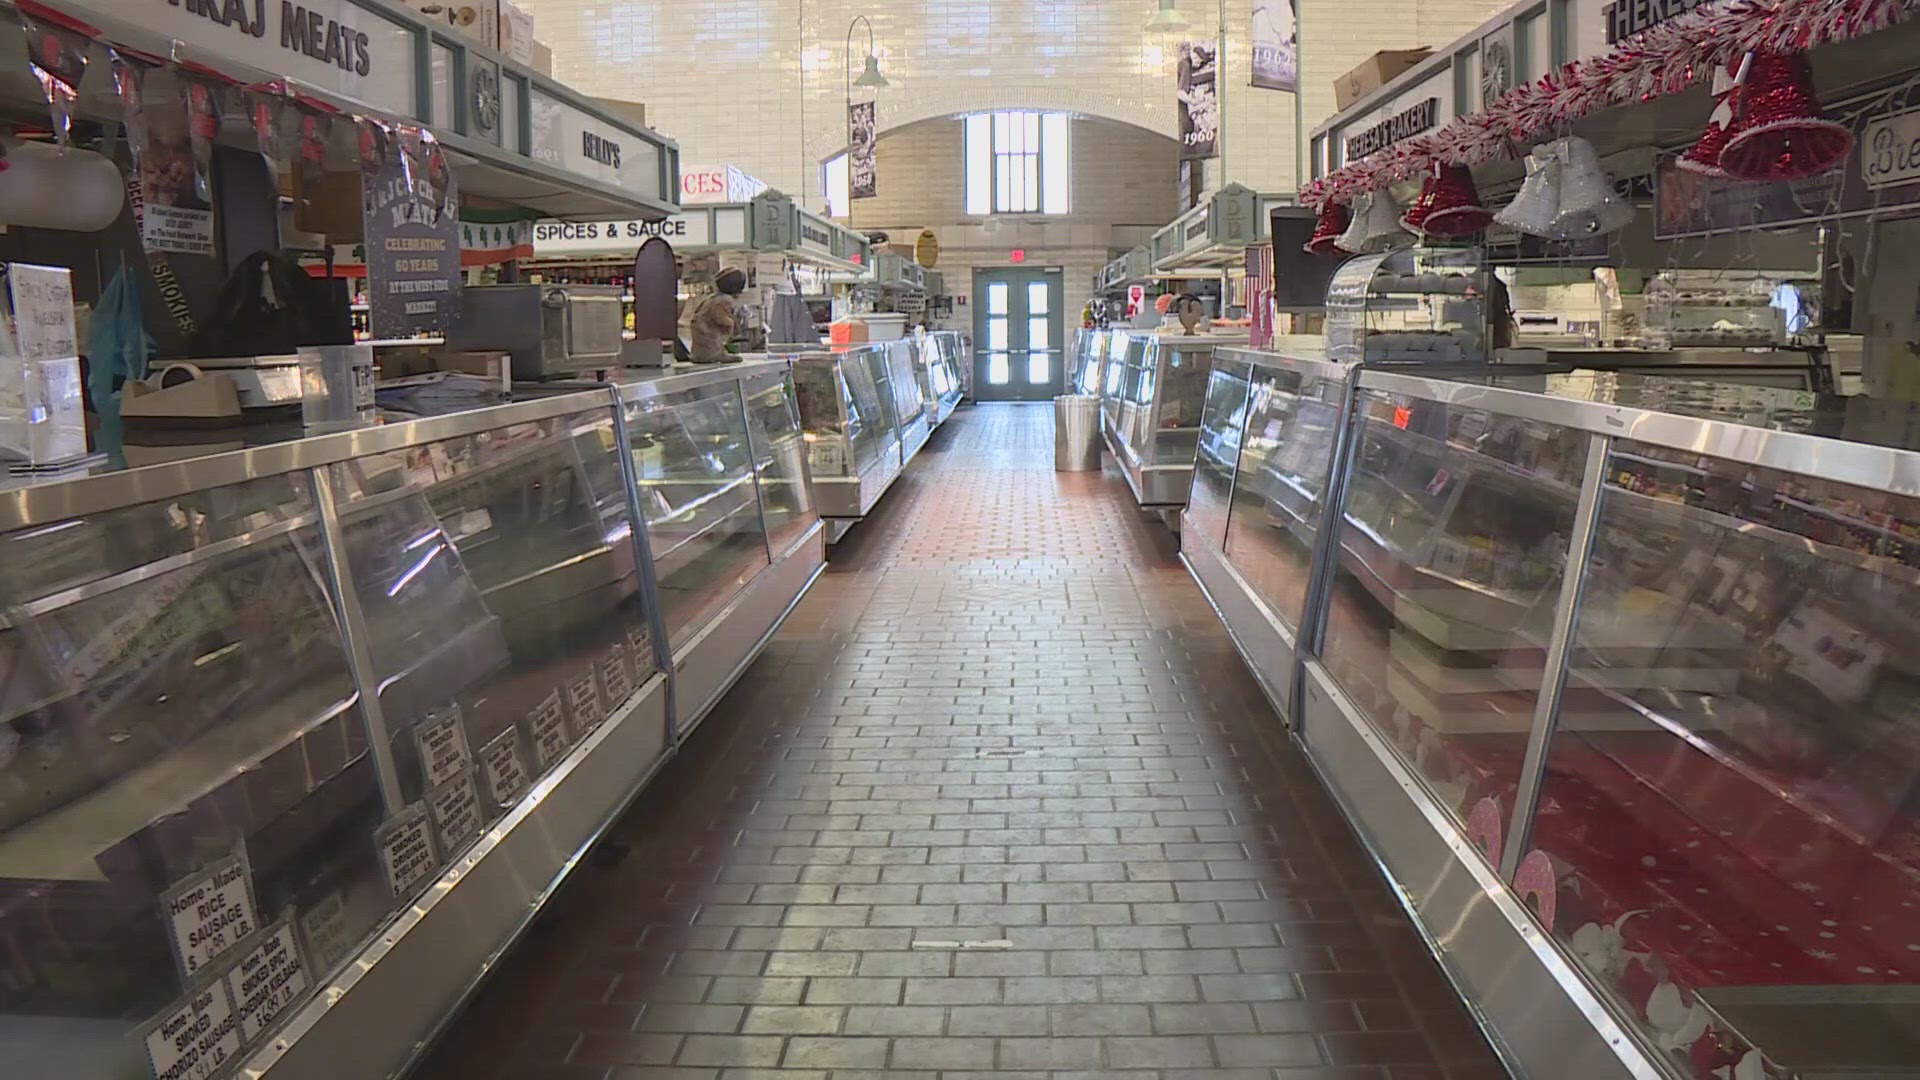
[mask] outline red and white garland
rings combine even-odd
[[[1654,27],[1602,55],[1572,62],[1531,84],[1513,88],[1479,112],[1458,117],[1436,131],[1411,138],[1308,184],[1301,192],[1302,202],[1318,208],[1330,201],[1351,204],[1357,194],[1427,174],[1435,163],[1472,167],[1510,155],[1513,146],[1603,108],[1675,94],[1750,51],[1797,52],[1882,30],[1920,13],[1920,0],[1732,0],[1701,7]]]

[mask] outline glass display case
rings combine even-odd
[[[1246,345],[1246,339],[1223,335],[1183,336],[1175,334],[1115,331],[1114,336],[1128,340],[1123,356],[1125,367],[1115,411],[1105,434],[1137,503],[1143,506],[1181,506],[1187,502],[1214,351],[1219,346]]]
[[[1447,380],[1359,370],[1345,398],[1297,393],[1263,446],[1262,372],[1308,385],[1299,361],[1250,361],[1245,401],[1235,404],[1240,359],[1229,353],[1217,366],[1203,439],[1240,444],[1222,550],[1213,547],[1221,481],[1212,465],[1197,466],[1182,554],[1465,993],[1523,1075],[1792,1078],[1912,1075],[1920,1054],[1920,966],[1920,670],[1908,658],[1920,624],[1920,406],[1606,373]],[[1307,516],[1275,511],[1305,494],[1263,478],[1310,461],[1319,503]],[[1284,628],[1298,646],[1288,667],[1263,662]]]
[[[925,413],[931,427],[936,429],[950,418],[962,399],[964,393],[959,373],[964,361],[964,345],[960,335],[953,331],[936,331],[926,335],[914,352],[914,361]]]
[[[901,338],[884,344],[885,376],[892,403],[892,411],[901,443],[903,462],[910,460],[924,447],[931,430],[931,423],[926,414],[925,402],[916,365],[917,346],[911,338]]]
[[[811,512],[784,365],[763,363],[658,380],[657,388],[608,388],[10,491],[0,517],[0,1044],[9,1077],[259,1076],[291,1058],[324,1057],[344,1076],[396,1074],[596,835],[671,751],[665,611],[681,617],[679,666],[697,673],[727,637],[758,647],[823,561]],[[737,579],[750,562],[763,570],[733,592],[734,607],[770,622],[750,630],[714,613],[710,582]],[[801,572],[770,571],[755,478],[768,510]],[[745,513],[719,514],[729,490],[743,492]]]
[[[1506,317],[1504,302],[1490,303],[1488,298],[1500,287],[1477,247],[1447,248],[1420,247],[1356,257],[1337,269],[1327,288],[1326,359],[1341,363],[1364,362],[1372,366],[1410,366],[1488,362],[1492,354],[1491,319]]]
[[[841,352],[806,353],[792,358],[797,401],[809,455],[814,500],[822,517],[844,523],[835,527],[842,530],[867,514],[926,440],[926,416],[917,378],[909,361],[903,378],[896,381],[892,356],[896,344],[904,351],[913,348],[910,342],[858,346]],[[912,406],[905,423],[898,419],[903,403]]]
[[[1090,396],[1100,396],[1103,390],[1109,338],[1112,332],[1104,329],[1084,328],[1078,331],[1073,356],[1073,368],[1069,373],[1068,384],[1072,393]]]

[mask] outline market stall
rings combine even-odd
[[[791,357],[802,425],[808,450],[814,498],[829,529],[828,542],[835,542],[867,515],[928,440],[934,418],[953,392],[932,400],[935,411],[929,413],[926,393],[933,388],[931,372],[923,385],[917,370],[919,347],[910,338],[828,352],[804,353]],[[952,376],[952,359],[942,365]],[[941,346],[954,349],[956,343],[948,339]]]
[[[1920,872],[1915,830],[1913,539],[1920,534],[1920,451],[1906,302],[1920,271],[1908,238],[1920,187],[1903,165],[1919,36],[1908,5],[1790,0],[1667,6],[1581,3],[1519,5],[1344,110],[1315,133],[1306,202],[1322,213],[1308,250],[1358,256],[1334,274],[1320,348],[1224,354],[1215,363],[1183,538],[1184,559],[1516,1075],[1737,1080],[1916,1075],[1920,1030],[1912,1012]]]
[[[1185,503],[1192,478],[1202,406],[1215,349],[1248,343],[1246,337],[1228,334],[1184,335],[1174,332],[1108,331],[1107,391],[1103,401],[1103,436],[1135,499],[1142,508],[1177,507]]]

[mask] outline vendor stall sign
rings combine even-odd
[[[546,165],[613,186],[637,197],[654,200],[664,198],[658,147],[570,103],[539,90],[529,92],[530,156]]]
[[[1711,0],[1618,0],[1603,7],[1602,14],[1606,28],[1606,38],[1609,46],[1621,42],[1686,13]]]
[[[1439,116],[1439,98],[1429,97],[1424,100],[1347,138],[1345,142],[1345,161],[1351,163],[1405,140],[1430,130],[1437,124]]]
[[[256,70],[280,75],[396,115],[409,116],[417,112],[415,29],[350,0],[69,0],[84,12],[97,12],[109,26],[113,20],[131,22],[160,35]]]
[[[1678,168],[1677,161],[1686,148],[1663,153],[1656,159],[1654,179],[1656,237],[1673,238],[1757,228],[1772,228],[1859,216],[1900,217],[1920,208],[1920,109],[1864,112],[1871,99],[1861,99],[1830,108],[1830,116],[1847,119],[1856,139],[1845,163],[1820,175],[1791,181],[1751,182],[1711,177]]]
[[[712,244],[709,214],[705,210],[674,215],[661,221],[632,220],[604,222],[582,222],[542,221],[535,224],[533,232],[534,254],[541,258],[603,254],[631,255],[649,237],[662,237],[679,250],[690,247],[704,247]]]
[[[410,126],[389,127],[372,121],[362,122],[363,166],[362,172],[371,331],[376,339],[400,339],[444,333],[456,317],[460,295],[461,253],[456,182],[444,154],[430,133]]]

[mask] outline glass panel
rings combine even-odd
[[[1051,312],[1051,283],[1045,280],[1029,281],[1027,288],[1027,306],[1029,316],[1043,315]]]
[[[1045,349],[1051,347],[1050,334],[1050,320],[1044,316],[1028,319],[1028,346],[1032,349]]]
[[[854,461],[854,449],[866,442],[869,453],[873,452],[870,438],[865,439],[861,415],[852,408],[838,359],[808,359],[795,360],[791,369],[796,402],[812,473],[817,477],[836,477],[856,474],[859,466]]]
[[[1920,673],[1912,647],[1920,628],[1920,501],[1622,440],[1611,457],[1567,688],[1520,884],[1545,923],[1626,1006],[1619,1010],[1665,1046],[1718,1045],[1722,1061],[1739,1061],[1752,1046],[1794,1076],[1898,1075],[1920,1060],[1920,1025],[1911,1006],[1920,969],[1920,892]]]
[[[988,349],[993,350],[1003,350],[1009,348],[1009,321],[1004,318],[989,318],[988,323]]]
[[[1223,545],[1227,526],[1229,493],[1232,489],[1246,417],[1250,366],[1244,361],[1225,357],[1217,359],[1208,385],[1197,446],[1194,475],[1186,515],[1194,529],[1213,545]]]
[[[235,964],[234,936],[218,927],[165,915],[160,896],[245,858],[237,887],[248,890],[252,927],[286,916],[300,921],[337,898],[313,966],[330,969],[378,926],[392,908],[369,841],[382,809],[329,595],[325,553],[308,474],[299,473],[206,490],[0,536],[0,851],[0,1029],[6,1030],[3,1073],[12,1078],[152,1076],[134,1029],[186,992],[182,964],[211,979]],[[206,929],[188,941],[177,963],[172,941]]]
[[[1496,865],[1534,710],[1589,438],[1583,432],[1415,399],[1368,393],[1360,403],[1361,423],[1323,659],[1384,738],[1397,747],[1444,807],[1454,813]]]
[[[966,190],[966,214],[981,217],[992,212],[991,200],[993,167],[991,132],[992,116],[984,113],[967,116],[965,120]]]
[[[1008,305],[1010,297],[1010,285],[1004,281],[994,281],[989,283],[987,288],[988,300],[988,315],[1004,316],[1008,314]]]
[[[924,406],[914,365],[915,346],[910,339],[902,339],[888,344],[885,353],[894,405],[896,421],[901,428],[907,428],[924,416]]]
[[[697,632],[768,563],[739,389],[732,385],[719,385],[642,400],[628,406],[627,420],[642,510],[647,520],[662,608],[671,642],[676,648]]]
[[[785,553],[817,517],[803,464],[808,450],[801,437],[797,413],[787,377],[769,374],[747,384],[749,434],[754,455],[769,544],[774,553]]]
[[[1001,353],[996,353],[989,356],[988,379],[989,383],[995,385],[1004,385],[1008,383],[1010,378],[1010,366],[1007,354]]]
[[[837,365],[844,378],[845,405],[848,416],[847,430],[851,440],[855,475],[862,472],[888,454],[898,455],[898,434],[888,421],[880,390],[875,383],[872,370],[863,354],[869,350],[861,349],[844,354]]]
[[[435,43],[430,46],[430,73],[432,84],[432,119],[434,126],[453,131],[455,124],[455,98],[453,50],[447,46]]]
[[[1298,631],[1304,610],[1310,563],[1332,460],[1344,388],[1339,381],[1305,377],[1292,371],[1256,367],[1252,372],[1243,442],[1228,521],[1226,549],[1229,561],[1288,628]]]
[[[1043,186],[1042,211],[1051,215],[1071,213],[1071,150],[1069,142],[1069,117],[1062,113],[1047,113],[1043,121]]]
[[[1047,384],[1052,381],[1051,364],[1051,358],[1049,354],[1040,352],[1029,353],[1027,369],[1027,382],[1036,385]]]

